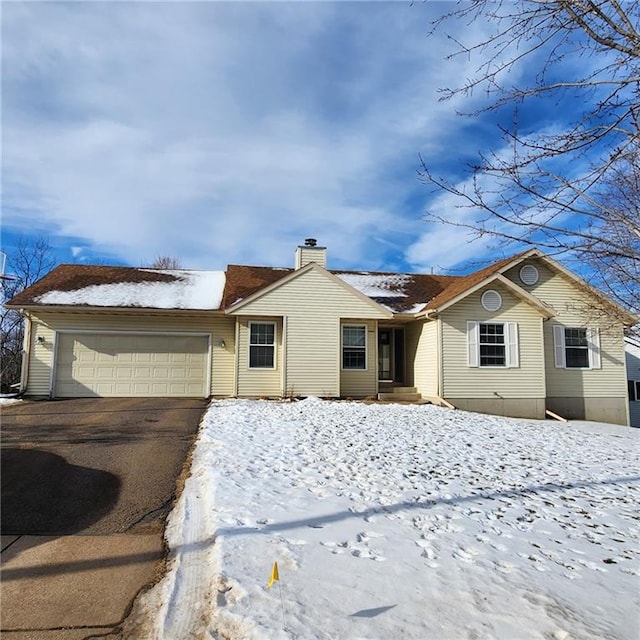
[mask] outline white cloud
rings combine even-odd
[[[112,255],[136,265],[163,254],[174,255],[188,267],[221,268],[228,262],[289,265],[293,260],[293,249],[304,237],[315,236],[328,247],[331,267],[381,268],[391,242],[401,257],[404,247],[424,230],[421,213],[405,203],[423,190],[415,176],[418,151],[451,160],[467,143],[457,132],[456,103],[437,103],[436,88],[465,73],[465,61],[443,62],[443,38],[426,38],[428,9],[400,4],[263,3],[11,4],[4,6],[4,225],[12,229],[25,226],[25,217],[56,233],[81,240],[87,254]],[[406,255],[415,266],[444,263],[446,240],[454,247],[461,244],[457,232],[436,230],[413,245]]]

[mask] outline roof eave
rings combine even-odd
[[[554,269],[561,273],[581,287],[588,293],[601,300],[606,304],[617,311],[617,315],[623,322],[626,326],[630,327],[640,322],[640,318],[629,311],[611,299],[602,292],[591,285],[555,260],[546,255],[538,250],[538,256]]]
[[[500,273],[495,273],[469,288],[438,307],[430,309],[426,309],[419,313],[419,317],[426,317],[441,313],[452,306],[479,290],[495,281],[497,281],[511,291],[518,297],[525,302],[536,308],[541,314],[548,318],[554,317],[556,314],[546,306],[537,298],[516,285],[505,277]]]
[[[106,312],[120,314],[124,314],[133,312],[137,313],[141,313],[165,315],[171,314],[210,315],[224,315],[224,311],[220,309],[192,309],[174,308],[168,309],[148,307],[128,307],[120,306],[116,307],[108,306],[72,305],[54,305],[32,304],[13,305],[5,304],[4,307],[8,309],[20,311],[27,311],[32,313],[43,312],[69,312],[73,313],[94,312]]]

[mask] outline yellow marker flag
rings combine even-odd
[[[279,581],[279,575],[277,562],[274,562],[272,570],[267,586],[267,588],[269,588],[273,585],[275,581]]]

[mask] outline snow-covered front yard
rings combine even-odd
[[[640,602],[639,430],[604,425],[526,421],[449,410],[427,405],[387,405],[309,400],[288,403],[233,400],[213,402],[204,418],[185,489],[170,517],[166,535],[171,552],[167,576],[142,599],[143,609],[130,622],[131,637],[183,640],[190,638],[263,639],[462,639],[549,640],[611,638],[630,640],[638,637]],[[266,589],[274,560],[279,564],[280,582]]]

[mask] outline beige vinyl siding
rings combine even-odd
[[[367,365],[365,370],[358,370],[342,369],[340,373],[340,395],[343,397],[365,397],[377,394],[377,323],[374,321],[364,321],[350,320],[342,323],[342,325],[363,325],[367,326],[366,341]]]
[[[281,318],[274,317],[254,316],[238,318],[238,358],[237,367],[238,385],[237,394],[242,397],[280,397],[284,395],[282,383],[283,369],[283,323]],[[275,347],[275,365],[274,369],[249,368],[249,326],[250,322],[272,322],[276,324]]]
[[[624,362],[625,358],[622,325],[608,319],[604,320],[596,318],[594,314],[584,309],[588,303],[588,296],[565,276],[557,273],[544,264],[541,260],[533,259],[525,262],[535,265],[539,273],[539,281],[535,285],[527,286],[520,281],[519,275],[520,265],[506,272],[505,276],[550,306],[557,315],[544,323],[544,344],[546,367],[547,397],[584,397],[619,398],[628,396]],[[568,327],[599,327],[601,362],[601,369],[584,370],[580,369],[561,369],[555,367],[553,328],[556,324]]]
[[[53,329],[35,318],[33,318],[30,345],[30,358],[28,372],[28,379],[25,394],[35,396],[49,396],[50,392],[51,376],[51,369],[53,361],[54,347],[54,338],[55,334]],[[39,343],[37,339],[39,337],[44,338],[45,343]]]
[[[545,369],[543,352],[540,347],[542,342],[542,317],[536,309],[522,301],[507,289],[495,283],[472,294],[441,314],[442,330],[442,368],[443,382],[442,397],[447,399],[464,398],[545,398]],[[518,326],[519,367],[514,368],[498,367],[468,367],[467,321],[494,323],[516,322]],[[502,297],[502,306],[497,312],[488,312],[481,306],[481,296],[488,289],[497,290]]]
[[[211,316],[176,314],[115,313],[106,311],[63,312],[57,311],[32,313],[33,323],[27,395],[50,395],[51,367],[53,362],[55,331],[86,331],[99,333],[104,331],[160,333],[164,332],[205,333],[211,335],[211,395],[224,397],[234,395],[235,331],[235,319],[221,316]],[[37,336],[44,336],[45,344],[38,344]],[[223,340],[226,347],[220,346]]]
[[[285,368],[283,372],[284,395],[334,397],[340,396],[340,320],[385,318],[385,312],[379,311],[360,297],[332,279],[329,275],[319,269],[310,269],[239,309],[236,314],[244,317],[248,315],[266,317],[283,316],[285,320]]]
[[[426,397],[435,397],[439,395],[439,387],[438,374],[439,370],[438,347],[438,319],[425,322],[421,321],[412,323],[405,328],[405,332],[407,347],[407,358],[409,373],[409,384],[416,387],[417,392]],[[413,367],[410,366],[413,361]]]

